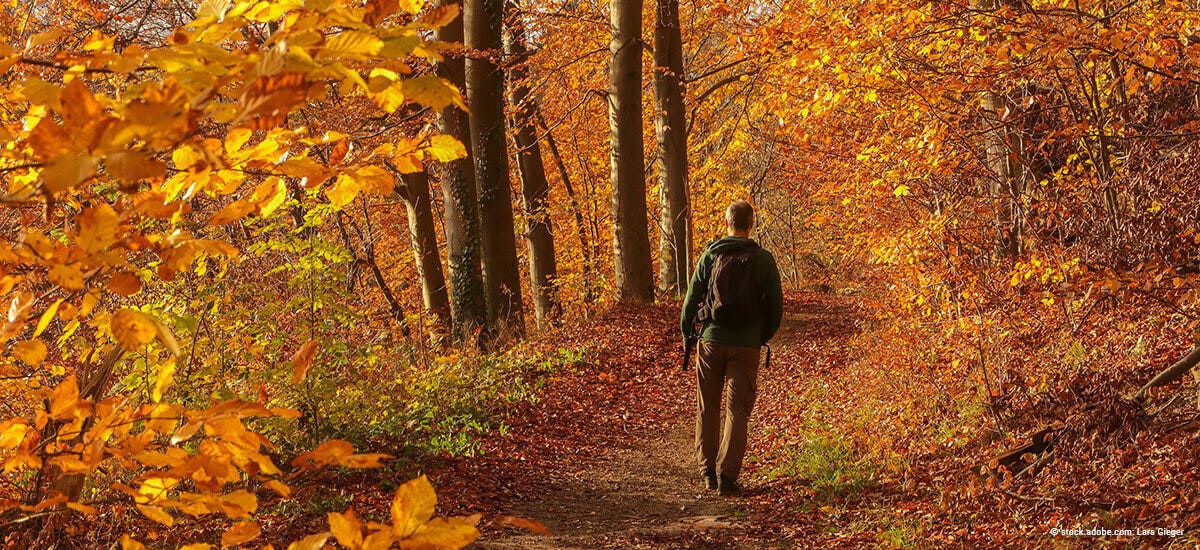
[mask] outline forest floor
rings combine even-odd
[[[790,548],[838,536],[815,521],[817,509],[803,505],[804,490],[784,479],[769,481],[756,450],[770,430],[773,415],[791,405],[803,382],[824,383],[819,373],[830,373],[847,359],[847,339],[858,331],[854,310],[842,296],[797,293],[789,297],[783,327],[774,342],[772,367],[760,373],[759,400],[751,420],[751,449],[743,479],[750,488],[742,498],[724,498],[702,488],[693,457],[694,371],[681,372],[677,309],[674,305],[619,307],[605,314],[586,330],[568,329],[543,341],[543,345],[587,348],[586,364],[554,375],[539,401],[520,407],[508,419],[507,435],[489,438],[480,456],[452,461],[428,472],[450,513],[484,513],[485,520],[478,548]],[[548,534],[486,520],[504,514],[544,523]],[[852,536],[840,541],[849,547],[865,542]]]
[[[681,370],[677,304],[616,305],[587,324],[560,328],[510,352],[515,359],[550,357],[534,374],[533,394],[496,403],[489,426],[470,456],[404,454],[381,470],[329,472],[294,483],[294,497],[266,502],[261,540],[282,547],[306,535],[328,530],[325,513],[353,509],[364,520],[385,521],[397,485],[424,473],[437,489],[439,516],[478,516],[481,535],[474,549],[709,548],[989,548],[1194,547],[1200,527],[1200,505],[1190,496],[1199,477],[1200,437],[1181,429],[1199,420],[1200,414],[1192,405],[1177,405],[1148,429],[1113,413],[1112,369],[1082,369],[1059,390],[1012,412],[1008,436],[989,429],[989,418],[960,417],[964,410],[937,400],[933,416],[906,412],[952,382],[899,370],[884,359],[904,353],[877,344],[884,329],[866,314],[858,296],[793,291],[785,297],[785,322],[774,340],[771,367],[759,370],[759,395],[751,419],[750,448],[741,480],[750,488],[744,495],[730,499],[703,489],[692,456],[695,373]],[[1063,460],[1025,478],[997,483],[977,477],[978,467],[1046,424],[1064,423]],[[1161,527],[1184,530],[1186,536],[1092,538],[1052,536],[1056,527]],[[170,531],[170,540],[213,540],[213,524],[191,521]],[[1120,387],[1150,374],[1125,367]],[[907,343],[885,342],[922,349],[926,342],[915,336]],[[1153,366],[1167,360],[1156,355],[1138,360]],[[1120,358],[1120,346],[1096,352]],[[112,524],[115,533],[134,530],[131,525]],[[156,532],[147,528],[144,539],[154,540]]]

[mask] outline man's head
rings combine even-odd
[[[726,209],[725,216],[727,224],[728,234],[734,236],[748,236],[754,225],[754,211],[752,206],[747,201],[739,200],[734,202]]]

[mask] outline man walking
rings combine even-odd
[[[696,454],[707,489],[717,489],[723,495],[737,495],[744,487],[737,482],[746,448],[748,419],[756,396],[760,350],[776,333],[782,321],[782,290],[779,272],[773,256],[748,237],[755,221],[753,209],[749,202],[738,200],[726,209],[727,236],[709,245],[700,257],[683,305],[681,323],[685,338],[699,338],[697,378],[698,384],[698,407],[696,425]],[[719,431],[722,390],[729,383],[723,435]],[[703,323],[697,334],[696,323]]]

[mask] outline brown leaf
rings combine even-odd
[[[505,525],[527,529],[541,534],[550,535],[551,531],[542,523],[534,520],[512,516],[502,516],[495,520],[498,525]]]
[[[303,382],[314,358],[316,353],[318,344],[316,340],[310,340],[301,346],[301,348],[293,355],[292,360],[294,366],[292,383],[297,384]]]

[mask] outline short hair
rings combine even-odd
[[[742,200],[736,200],[726,209],[725,216],[727,222],[733,229],[741,231],[748,231],[752,226],[754,222],[754,210],[749,202]]]

